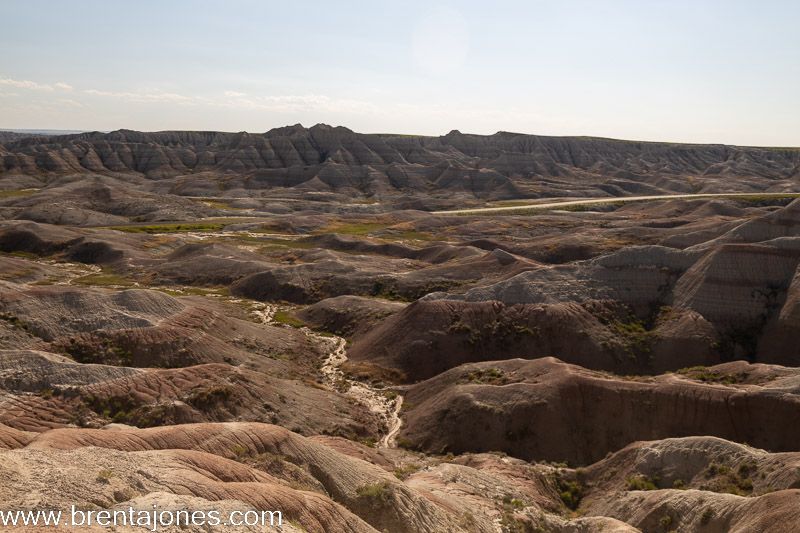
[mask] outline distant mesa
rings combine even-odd
[[[153,180],[208,173],[244,178],[243,188],[257,189],[304,186],[318,192],[348,191],[369,195],[457,192],[488,199],[536,198],[550,196],[619,196],[639,194],[788,190],[800,175],[800,151],[791,149],[643,142],[583,137],[553,137],[502,132],[490,136],[465,134],[455,129],[441,137],[386,134],[358,134],[345,127],[318,124],[308,128],[299,124],[271,129],[265,133],[198,131],[141,132],[124,129],[103,133],[52,134],[0,132],[0,175],[62,176],[91,173],[139,175]]]

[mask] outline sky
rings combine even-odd
[[[442,135],[452,130],[482,134],[506,131],[546,135],[584,135],[643,140],[800,147],[800,0],[704,0],[416,1],[295,1],[75,0],[1,0],[0,5],[0,128],[95,130],[208,130],[260,132],[294,123],[343,125],[360,132]]]

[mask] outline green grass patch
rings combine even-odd
[[[186,296],[208,296],[212,295],[219,296],[229,296],[230,292],[228,287],[193,287],[189,286],[185,287],[175,288],[153,286],[152,289],[177,297]]]
[[[212,208],[218,209],[233,210],[244,210],[244,208],[240,208],[231,206],[229,202],[225,201],[217,200],[201,200],[200,202]]]
[[[758,194],[730,197],[733,199],[745,202],[760,202],[770,200],[800,198],[800,193],[770,193]]]
[[[605,201],[601,202],[569,205],[562,207],[558,207],[556,206],[548,208],[548,210],[555,210],[571,212],[587,212],[601,210],[613,210],[623,206],[627,202],[617,201]]]
[[[115,226],[111,226],[106,229],[110,229],[130,233],[144,233],[148,234],[171,233],[194,232],[214,232],[221,231],[226,225],[222,223],[171,223],[169,224],[147,225]]]
[[[277,323],[297,328],[304,327],[305,323],[300,320],[296,318],[287,311],[280,310],[275,312],[273,319]]]
[[[13,256],[19,258],[33,260],[40,258],[37,254],[30,252],[20,250],[16,250],[11,252],[6,252],[7,255]]]
[[[542,199],[532,198],[530,199],[506,200],[501,201],[489,202],[486,207],[527,207],[533,204],[532,202],[540,201]]]
[[[748,207],[786,206],[793,200],[800,197],[800,194],[771,195],[769,194],[756,194],[752,195],[735,197],[731,198],[731,199],[738,203]]]
[[[406,240],[429,241],[434,240],[434,236],[430,233],[411,230],[406,231],[397,231],[399,232],[392,231],[388,233],[378,236],[382,239],[387,240]]]
[[[75,279],[73,283],[86,286],[117,286],[128,287],[133,286],[133,282],[130,280],[116,273],[103,271],[98,273],[89,274]]]
[[[21,197],[29,196],[33,194],[40,189],[17,189],[15,190],[0,190],[0,199],[14,198]]]
[[[301,239],[268,238],[264,238],[262,239],[257,239],[258,242],[263,244],[262,248],[267,250],[284,248],[289,249],[310,249],[316,247],[314,243]]]
[[[359,223],[339,223],[328,226],[315,232],[317,234],[328,234],[333,233],[349,235],[366,235],[370,233],[390,227],[392,224],[376,222],[361,222]]]

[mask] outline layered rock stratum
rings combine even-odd
[[[282,511],[283,531],[422,532],[792,532],[798,522],[800,335],[800,152],[796,149],[653,143],[513,134],[421,136],[359,134],[345,128],[295,126],[258,133],[112,131],[59,136],[0,133],[0,510],[80,507],[87,510],[164,509]]]

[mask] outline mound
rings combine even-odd
[[[221,364],[198,365],[179,369],[137,369],[99,365],[78,364],[58,355],[29,351],[4,351],[0,368],[0,384],[2,388],[0,399],[0,423],[16,429],[39,431],[49,428],[76,425],[98,427],[113,421],[144,427],[195,422],[241,420],[278,422],[304,434],[333,434],[363,439],[374,437],[381,428],[376,415],[360,405],[350,405],[347,399],[321,388],[296,381],[272,377],[261,373]]]
[[[782,422],[798,413],[800,400],[795,393],[799,377],[796,370],[776,372],[775,368],[739,363],[699,370],[684,377],[672,374],[646,379],[624,379],[585,370],[551,358],[530,361],[514,360],[460,366],[410,388],[405,397],[404,425],[399,437],[410,446],[435,453],[498,450],[526,459],[567,461],[571,464],[588,464],[634,441],[692,435],[711,435],[747,443],[775,451],[797,450],[797,428]]]
[[[279,483],[270,475],[223,458],[198,452],[176,450],[130,453],[98,448],[81,448],[68,451],[28,449],[5,451],[0,466],[0,499],[11,508],[24,508],[30,504],[24,495],[32,493],[41,494],[39,506],[50,509],[69,509],[71,505],[105,509],[134,509],[152,510],[153,503],[161,509],[178,509],[188,504],[193,510],[222,508],[228,512],[235,510],[281,510],[287,523],[287,531],[317,531],[374,532],[372,527],[324,495],[296,490]]]
[[[297,314],[301,320],[315,328],[334,333],[341,336],[354,337],[367,333],[374,328],[376,324],[385,318],[402,310],[406,304],[379,299],[354,296],[342,296],[323,300],[302,309]]]
[[[264,270],[270,267],[263,256],[247,252],[232,246],[214,243],[195,243],[183,245],[168,255],[161,264],[154,268],[155,279],[156,283],[173,283],[191,285],[228,285],[242,278]]]
[[[556,356],[568,362],[590,368],[625,373],[650,373],[665,369],[675,370],[687,366],[721,362],[714,349],[716,339],[713,329],[698,316],[670,310],[659,316],[654,329],[648,330],[624,308],[609,302],[566,303],[547,305],[505,305],[499,302],[463,302],[447,300],[420,300],[384,320],[370,332],[355,340],[348,354],[354,362],[368,363],[399,372],[407,383],[428,378],[464,363],[520,357],[533,358]]]
[[[210,215],[213,211],[206,205],[179,197],[154,194],[130,183],[108,177],[92,176],[57,182],[30,195],[24,196],[5,203],[12,207],[13,218],[51,224],[79,226],[94,226],[123,224],[132,220],[143,221],[185,220],[199,218]]]

